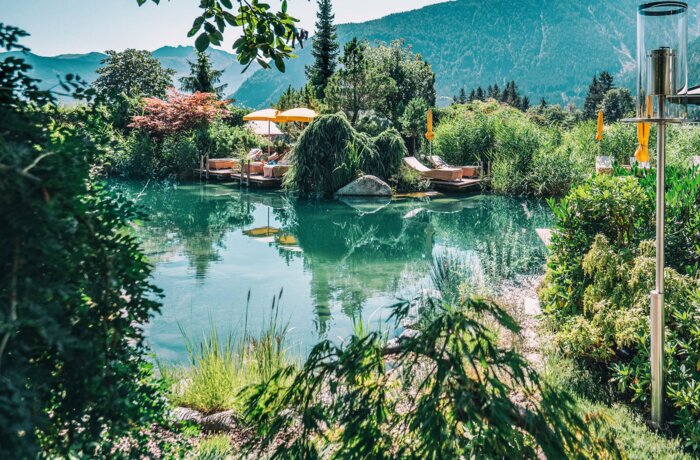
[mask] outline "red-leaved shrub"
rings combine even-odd
[[[134,116],[128,127],[133,128],[141,128],[156,136],[163,136],[190,130],[200,126],[207,125],[215,120],[229,116],[229,112],[226,107],[230,101],[219,101],[215,94],[198,92],[191,94],[183,94],[171,87],[165,100],[153,97],[144,98],[144,115]]]

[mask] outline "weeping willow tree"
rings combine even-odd
[[[403,139],[397,130],[390,128],[372,139],[375,149],[374,156],[366,158],[363,167],[364,173],[375,175],[384,179],[388,179],[398,173],[403,158],[409,154]]]
[[[318,117],[304,132],[300,138],[293,155],[293,167],[286,177],[286,186],[307,195],[329,196],[362,174],[372,174],[384,179],[388,179],[398,173],[401,159],[407,152],[400,135],[396,130],[390,129],[374,138],[368,136],[355,130],[343,114],[333,114]]]

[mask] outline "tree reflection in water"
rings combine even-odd
[[[214,322],[240,320],[245,293],[250,289],[259,304],[251,305],[250,323],[255,325],[269,307],[266,295],[283,287],[291,321],[301,340],[308,346],[323,334],[344,335],[351,332],[352,318],[361,313],[376,323],[383,311],[397,296],[410,297],[429,287],[431,260],[447,251],[471,265],[484,283],[494,283],[521,273],[541,272],[546,252],[533,230],[550,225],[547,205],[541,202],[485,195],[467,197],[447,196],[421,200],[401,199],[385,203],[369,200],[355,202],[299,200],[279,192],[259,192],[242,190],[231,184],[185,184],[114,182],[112,186],[137,200],[151,218],[135,226],[148,257],[161,269],[156,271],[157,281],[166,290],[163,316],[154,327],[154,335],[160,335],[164,348],[176,349],[177,325],[183,323],[197,334],[208,324],[203,318],[212,313]],[[190,271],[181,270],[177,261],[183,257]]]

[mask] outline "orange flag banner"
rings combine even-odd
[[[602,110],[598,112],[597,129],[596,137],[596,141],[602,141],[603,139],[603,114]]]
[[[425,134],[426,139],[430,142],[432,142],[433,141],[435,137],[435,133],[433,131],[433,116],[432,109],[428,109],[427,116],[427,131]]]
[[[638,138],[639,146],[635,153],[635,157],[638,162],[643,163],[649,162],[650,158],[648,149],[648,145],[651,123],[641,122],[638,125]],[[653,104],[651,96],[647,96],[646,107],[647,117],[651,118],[653,113]]]

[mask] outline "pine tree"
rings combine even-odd
[[[188,61],[190,68],[190,75],[180,78],[181,90],[187,92],[193,93],[198,91],[205,93],[214,93],[219,99],[223,97],[225,88],[229,85],[225,84],[217,86],[224,71],[213,69],[209,55],[205,53],[197,53],[197,62]]]
[[[463,86],[460,90],[459,98],[459,102],[460,104],[464,104],[466,103],[468,99],[467,98],[466,92]]]
[[[548,105],[548,104],[545,98],[541,98],[541,99],[539,107],[543,109],[547,107]]]
[[[318,7],[316,27],[316,34],[313,38],[312,54],[314,59],[313,65],[306,68],[306,75],[316,92],[316,96],[319,100],[323,99],[325,89],[329,80],[335,71],[337,64],[337,59],[339,52],[339,46],[337,40],[336,27],[334,23],[334,15],[331,0],[317,0]]]
[[[475,95],[477,100],[484,101],[485,99],[485,95],[483,90],[480,86],[478,87],[477,88],[476,93]]]
[[[520,105],[520,109],[525,112],[530,108],[530,101],[528,96],[527,95],[522,97]]]
[[[497,83],[495,83],[493,89],[493,94],[491,97],[496,100],[499,101],[501,100],[502,96],[501,90],[500,89]]]
[[[589,88],[584,103],[583,117],[589,119],[594,119],[597,115],[598,110],[600,110],[606,93],[614,88],[613,77],[607,71],[603,71],[598,76],[594,76]]]
[[[486,97],[489,98],[494,98],[494,93],[493,88],[490,84],[487,88],[486,93]]]
[[[476,91],[473,89],[472,89],[468,99],[469,102],[474,102],[472,101],[476,100]]]
[[[609,90],[614,89],[613,77],[606,70],[600,73],[598,80],[599,80],[600,90],[604,96]]]

